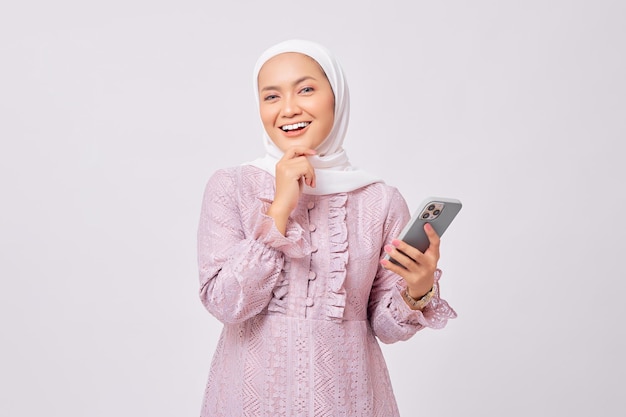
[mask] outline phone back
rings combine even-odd
[[[462,203],[456,199],[436,197],[430,197],[423,201],[403,230],[399,238],[422,252],[426,251],[430,243],[426,234],[423,228],[425,223],[430,223],[439,236],[441,237],[447,229],[462,207]]]

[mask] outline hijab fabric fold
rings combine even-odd
[[[320,44],[310,41],[296,39],[284,41],[273,46],[263,52],[257,61],[254,70],[254,89],[257,105],[259,105],[258,80],[258,75],[261,68],[268,60],[277,55],[290,52],[300,53],[309,56],[319,64],[325,73],[328,79],[335,97],[334,124],[328,136],[316,149],[317,154],[307,158],[315,169],[316,177],[316,188],[304,185],[302,193],[314,195],[325,195],[351,191],[382,180],[378,178],[352,166],[343,147],[343,142],[347,131],[349,119],[349,92],[347,82],[340,64],[328,50]],[[268,134],[264,131],[263,138],[266,156],[247,163],[262,169],[275,176],[275,165],[284,154],[272,141]]]

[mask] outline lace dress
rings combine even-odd
[[[200,297],[206,309],[224,324],[211,366],[201,412],[202,417],[276,416],[347,417],[399,416],[386,365],[377,340],[387,343],[406,340],[424,327],[440,328],[457,315],[438,294],[423,312],[410,310],[401,297],[402,278],[379,266],[383,246],[396,236],[409,218],[409,210],[397,189],[379,182],[351,192],[322,196],[303,195],[291,216],[284,237],[274,226],[273,219],[265,214],[274,194],[274,178],[255,166],[242,166],[216,171],[206,185],[198,233]]]

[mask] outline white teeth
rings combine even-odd
[[[284,131],[289,131],[294,130],[299,128],[303,128],[309,125],[311,123],[309,122],[299,122],[301,123],[297,123],[289,125],[282,126],[281,129]]]

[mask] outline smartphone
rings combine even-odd
[[[424,229],[424,223],[430,223],[439,236],[441,237],[461,209],[463,204],[458,199],[435,197],[429,197],[422,202],[408,223],[397,238],[425,253],[430,244],[429,240]],[[397,264],[395,260],[386,254],[385,258]]]

